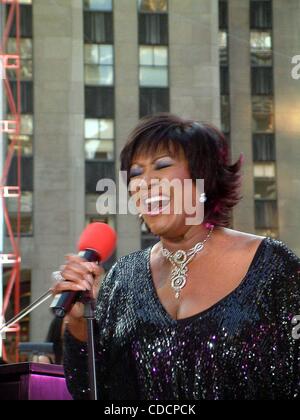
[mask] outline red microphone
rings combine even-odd
[[[102,263],[109,259],[115,250],[117,239],[116,233],[110,226],[105,223],[96,222],[87,226],[80,236],[77,246],[79,252],[79,256],[90,262]],[[75,302],[81,298],[83,293],[71,291],[69,292],[63,292],[58,299],[51,306],[57,317],[63,318],[71,309]]]

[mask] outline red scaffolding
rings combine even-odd
[[[5,287],[3,299],[2,315],[5,320],[10,303],[13,299],[14,315],[20,311],[20,265],[21,261],[20,250],[21,210],[21,146],[19,137],[20,131],[21,105],[21,73],[20,34],[20,8],[18,0],[0,0],[2,8],[4,9],[4,24],[1,38],[0,53],[0,66],[2,69],[3,98],[0,98],[7,106],[5,119],[0,116],[0,129],[4,136],[9,136],[10,141],[6,149],[0,150],[0,153],[5,153],[4,160],[3,171],[1,175],[0,193],[4,219],[8,237],[8,242],[7,247],[11,249],[10,253],[5,254],[3,250],[0,255],[0,259],[2,267],[9,267],[9,279]],[[15,231],[13,231],[6,203],[6,198],[14,198],[17,202],[17,222]],[[8,174],[12,159],[15,154],[17,155],[17,185],[13,186],[7,185]],[[11,328],[6,332],[15,334],[15,360],[17,363],[19,359],[18,352],[18,346],[20,339],[20,325],[18,324]],[[16,50],[13,55],[8,53],[8,43],[13,25],[15,29]],[[14,98],[8,74],[8,71],[14,75],[13,79],[16,83],[16,94]],[[3,342],[3,358],[6,359],[5,339]],[[12,116],[7,119],[7,115]]]

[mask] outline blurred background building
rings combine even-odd
[[[232,228],[282,239],[300,256],[300,81],[292,78],[292,57],[300,53],[300,0],[60,0],[21,0],[21,45],[22,67],[21,75],[22,207],[21,243],[22,259],[22,285],[23,305],[42,294],[50,286],[50,274],[62,264],[65,253],[74,252],[77,239],[84,226],[90,221],[103,220],[117,229],[119,240],[115,258],[151,244],[156,240],[141,227],[138,219],[130,215],[100,217],[96,212],[97,181],[102,178],[118,179],[119,155],[129,133],[140,117],[160,111],[169,111],[220,126],[230,142],[232,159],[236,161],[241,151],[245,155],[243,191],[244,198],[233,213]],[[23,340],[44,340],[51,317],[46,304],[22,324]],[[16,160],[12,161],[9,179],[9,185],[16,185]],[[8,204],[12,221],[17,210],[12,199]],[[9,48],[14,53],[16,45],[12,30]]]

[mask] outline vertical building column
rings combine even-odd
[[[76,251],[76,242],[84,224],[84,108],[83,85],[83,13],[81,0],[67,0],[63,2],[35,0],[33,4],[34,62],[34,101],[35,105],[34,126],[34,253],[32,277],[32,300],[50,288],[50,273],[59,267],[64,260],[64,254]],[[51,317],[47,303],[31,315],[31,340],[44,340]]]
[[[114,1],[114,28],[115,50],[115,105],[116,137],[116,177],[117,183],[119,178],[119,157],[122,149],[126,142],[129,133],[137,123],[139,118],[139,84],[138,61],[138,44],[137,2],[130,0]],[[124,255],[136,250],[140,249],[141,241],[141,233],[140,224],[137,216],[129,215],[121,215],[117,214],[117,220],[118,240],[117,257]]]
[[[300,0],[291,0],[283,3],[279,0],[273,0],[273,13],[274,31],[273,35],[274,45],[274,79],[276,146],[279,224],[280,239],[287,243],[296,253],[300,254],[300,218],[299,214],[300,202],[300,149],[299,145],[300,133],[300,79],[296,80],[292,78],[292,69],[296,65],[292,63],[292,57],[300,54],[300,46],[299,42],[300,36]]]
[[[252,142],[252,116],[251,93],[250,56],[250,33],[249,10],[249,1],[232,0],[228,0],[229,28],[229,47],[230,89],[230,103],[231,125],[230,129],[231,137],[232,158],[235,162],[242,151],[245,157],[245,161],[243,168],[242,192],[243,198],[234,211],[233,216],[233,224],[235,229],[242,230],[253,233],[255,231],[254,214],[254,196],[253,173]]]
[[[169,27],[170,83],[171,111],[180,115],[215,124],[220,128],[220,91],[219,68],[218,29],[218,0],[203,0],[171,0],[169,4]]]

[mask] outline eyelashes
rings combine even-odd
[[[142,169],[133,169],[135,170],[131,170],[129,174],[130,178],[131,178],[142,175],[143,171]],[[172,166],[172,164],[170,163],[157,163],[154,168],[156,170],[160,170]]]

